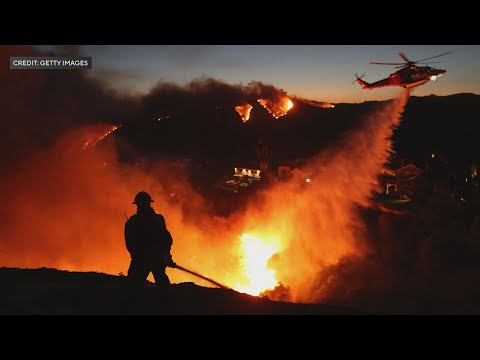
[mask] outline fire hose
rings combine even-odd
[[[174,268],[175,268],[183,271],[198,277],[207,281],[223,289],[233,290],[233,289],[209,278],[202,275],[198,273],[187,269],[177,264],[174,264],[176,265],[171,267]]]

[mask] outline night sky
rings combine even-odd
[[[93,56],[93,69],[88,74],[101,79],[109,86],[117,90],[138,93],[145,93],[158,81],[170,81],[181,84],[203,76],[207,76],[233,84],[247,84],[251,81],[256,80],[285,90],[288,94],[304,97],[312,100],[332,102],[358,102],[389,99],[397,96],[401,90],[397,86],[371,90],[362,90],[358,84],[351,84],[355,78],[354,73],[360,75],[365,74],[364,81],[373,82],[386,77],[396,70],[391,66],[366,64],[367,61],[382,62],[403,62],[396,53],[402,51],[412,62],[450,51],[454,53],[430,60],[442,62],[428,64],[433,67],[447,70],[447,73],[436,82],[430,82],[415,89],[412,95],[421,96],[432,95],[448,95],[458,93],[471,93],[480,94],[480,73],[477,68],[480,63],[480,45],[83,45],[75,49],[80,56]],[[42,50],[55,50],[55,46],[37,44],[36,48]]]

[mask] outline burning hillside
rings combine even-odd
[[[257,102],[261,105],[276,119],[287,114],[288,112],[294,105],[291,99],[284,95],[278,95],[273,98],[269,99],[258,99]],[[253,106],[247,103],[245,104],[236,106],[235,109],[240,116],[244,122],[249,121],[251,112]]]
[[[294,301],[318,301],[311,285],[316,275],[325,267],[362,248],[355,240],[362,226],[354,211],[355,204],[365,205],[376,184],[376,177],[387,157],[391,145],[387,140],[405,103],[399,100],[385,109],[381,109],[335,148],[331,148],[312,160],[309,171],[315,175],[315,181],[307,188],[299,188],[297,179],[271,188],[252,204],[245,214],[235,214],[222,224],[210,216],[209,201],[194,191],[182,169],[165,162],[155,163],[149,171],[120,163],[112,144],[87,152],[78,151],[82,146],[90,148],[117,130],[119,126],[103,125],[105,131],[92,131],[92,127],[79,127],[56,138],[54,143],[31,152],[15,171],[2,178],[2,187],[16,190],[6,195],[7,215],[2,218],[0,259],[6,266],[51,266],[72,270],[94,269],[111,273],[125,272],[128,261],[123,239],[124,212],[131,213],[132,196],[140,189],[148,189],[154,198],[157,210],[163,213],[174,237],[173,255],[178,263],[186,264],[228,285],[253,294],[259,294],[280,284],[289,288]],[[232,86],[210,79],[202,79],[181,87],[171,84],[160,84],[140,101],[140,114],[152,114],[155,120],[161,114],[172,114],[172,119],[194,109],[213,108],[219,105],[233,110],[239,104],[261,103],[275,118],[283,115],[294,105],[285,92],[255,81],[246,86]],[[355,181],[358,190],[345,196],[352,180],[346,181],[342,176],[349,167],[362,159],[369,159]],[[50,121],[62,125],[65,104],[55,102],[50,110]],[[171,192],[186,194],[179,202],[171,203]],[[171,275],[173,281],[181,281],[189,278],[177,272]],[[83,107],[92,107],[95,98],[88,98]],[[246,118],[249,106],[240,109]],[[329,222],[324,220],[329,213]],[[56,109],[63,110],[56,115]],[[59,76],[44,74],[40,76]]]
[[[230,85],[214,79],[202,78],[183,86],[161,82],[149,93],[134,99],[107,92],[98,84],[79,73],[49,72],[10,72],[0,69],[7,90],[3,109],[10,120],[1,136],[13,154],[14,161],[4,155],[8,170],[1,176],[0,183],[5,192],[0,224],[0,263],[10,267],[49,267],[78,271],[97,271],[113,274],[126,273],[129,261],[123,237],[125,216],[134,213],[133,197],[140,190],[147,190],[155,200],[154,209],[163,214],[174,240],[172,254],[175,262],[241,292],[297,302],[321,302],[386,306],[385,289],[389,289],[393,299],[402,297],[394,291],[401,289],[403,295],[411,293],[396,260],[405,258],[408,266],[413,261],[398,243],[388,242],[397,236],[395,227],[380,216],[378,222],[379,232],[369,232],[371,225],[364,218],[372,196],[379,188],[378,177],[393,150],[391,136],[401,120],[409,95],[407,90],[396,99],[381,103],[353,106],[337,106],[334,111],[326,111],[289,96],[283,90],[258,82],[242,85]],[[252,154],[261,135],[279,158],[302,154],[306,163],[283,182],[274,182],[247,199],[245,206],[225,217],[216,216],[215,201],[201,193],[192,181],[186,164],[169,160],[168,153],[204,160],[217,157],[231,162],[234,154]],[[447,261],[452,245],[434,230],[424,239],[434,216],[427,209],[416,229],[409,231],[410,238],[399,238],[423,262],[415,267],[423,276],[416,289],[445,278],[440,270]],[[156,155],[149,167],[138,166],[120,160],[118,148]],[[192,281],[191,275],[169,268],[167,272],[173,283]],[[463,254],[476,254],[478,241],[470,240],[455,248]],[[467,287],[459,288],[462,282],[449,280],[458,293],[469,293]],[[431,206],[442,210],[453,206],[445,200]],[[430,251],[442,244],[441,259]],[[7,58],[13,50],[2,49],[2,59]],[[12,93],[23,99],[22,105],[11,99]],[[330,121],[319,121],[320,115],[328,112]],[[437,186],[431,193],[442,193],[442,186]],[[194,279],[199,285],[212,286],[202,280]],[[418,245],[405,240],[420,239]],[[38,94],[51,94],[39,99]],[[408,280],[420,281],[412,275]]]
[[[293,102],[286,96],[279,96],[275,99],[259,99],[257,100],[263,107],[267,109],[272,116],[277,119],[282,116],[286,115],[289,110],[293,107]]]
[[[247,103],[245,104],[236,106],[235,109],[242,119],[244,123],[250,119],[250,113],[253,106]]]
[[[4,265],[29,267],[48,266],[72,270],[96,270],[111,273],[125,272],[128,261],[123,239],[123,212],[132,213],[131,200],[138,189],[149,189],[154,198],[157,210],[163,213],[174,237],[172,252],[176,261],[241,291],[257,295],[280,284],[290,289],[291,300],[308,302],[321,300],[312,285],[316,276],[324,268],[353,253],[361,254],[362,245],[358,239],[362,226],[354,210],[356,204],[365,206],[376,185],[376,176],[387,159],[390,145],[387,139],[398,120],[398,109],[405,104],[399,100],[378,112],[365,121],[364,128],[353,131],[336,149],[330,149],[313,159],[309,168],[316,178],[308,188],[299,187],[298,179],[271,188],[252,204],[246,213],[233,215],[226,222],[220,223],[210,217],[208,201],[197,194],[188,183],[181,169],[175,168],[166,163],[157,163],[149,172],[119,163],[112,147],[97,148],[95,152],[75,151],[75,146],[90,130],[81,130],[65,135],[51,148],[35,152],[17,171],[2,179],[2,187],[17,189],[4,198],[10,209],[2,228],[2,239],[12,239],[2,242],[1,260]],[[347,191],[353,179],[343,179],[344,170],[365,157],[370,160],[354,180],[357,185],[357,192]],[[172,191],[187,194],[180,202],[171,203],[169,195]],[[186,281],[189,276],[173,271],[170,275],[173,282]],[[22,217],[13,216],[21,211]],[[170,174],[161,178],[158,174]],[[14,207],[22,203],[22,209]]]
[[[96,144],[103,140],[111,134],[121,127],[121,125],[117,125],[109,126],[106,130],[104,125],[100,124],[91,127],[91,132],[87,134],[87,137],[81,149],[86,150],[96,146]]]

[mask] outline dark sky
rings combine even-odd
[[[391,66],[365,64],[367,61],[384,62],[403,62],[396,53],[402,51],[413,61],[431,57],[449,51],[454,53],[432,60],[442,63],[433,63],[429,66],[447,70],[447,74],[435,82],[430,82],[415,89],[413,95],[422,96],[433,94],[438,95],[445,95],[468,92],[480,94],[480,73],[477,68],[480,63],[480,45],[263,45],[82,45],[77,50],[81,56],[93,56],[93,68],[88,75],[101,78],[112,88],[134,92],[146,92],[157,82],[163,80],[182,84],[202,76],[207,76],[233,84],[247,84],[251,81],[256,80],[284,89],[290,95],[295,95],[318,101],[337,102],[360,102],[374,100],[384,100],[397,96],[400,92],[400,88],[390,87],[372,90],[362,90],[358,84],[352,84],[354,73],[365,74],[364,81],[373,82],[386,77],[396,70]],[[34,47],[44,50],[56,48],[50,45],[38,45]]]

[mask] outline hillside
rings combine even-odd
[[[125,277],[93,272],[71,272],[45,268],[35,269],[0,268],[0,284],[2,291],[0,297],[0,315],[43,315],[120,314],[195,315],[256,315],[291,314],[306,315],[310,314],[325,315],[360,314],[361,311],[320,304],[300,304],[272,301],[268,299],[256,297],[230,290],[202,287],[190,282],[174,284],[168,290],[160,290],[152,285],[132,291],[125,287]]]
[[[285,116],[275,119],[259,104],[253,103],[250,119],[244,123],[233,107],[187,107],[181,111],[172,112],[158,120],[158,114],[163,114],[162,106],[154,107],[143,118],[128,122],[115,133],[115,137],[122,139],[140,154],[148,157],[159,153],[202,160],[209,159],[220,161],[244,161],[256,159],[255,147],[259,138],[263,138],[271,150],[275,160],[280,161],[296,158],[307,158],[334,142],[346,131],[353,128],[377,107],[382,106],[383,102],[372,101],[355,104],[335,104],[335,108],[321,108],[292,99],[294,106]],[[472,94],[456,94],[447,96],[410,97],[405,110],[402,123],[394,135],[394,145],[400,156],[415,159],[419,159],[432,152],[441,152],[449,157],[462,158],[478,158],[480,154],[477,147],[475,134],[480,130],[480,126],[475,114],[480,107],[480,96]],[[124,157],[132,156],[124,152]]]

